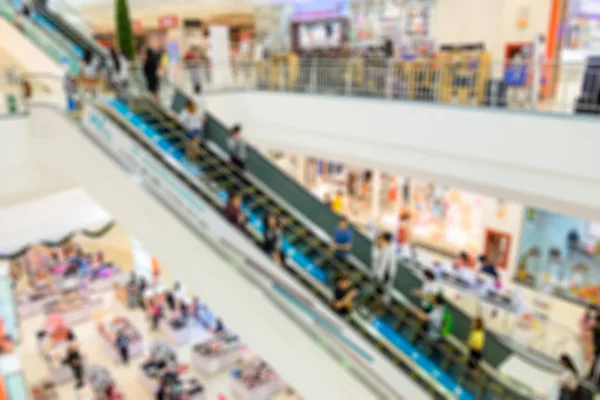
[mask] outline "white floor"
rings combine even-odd
[[[94,321],[90,321],[75,326],[74,331],[84,355],[89,361],[89,365],[96,364],[106,367],[110,372],[127,399],[153,399],[152,395],[141,386],[138,376],[139,366],[143,362],[143,357],[132,360],[128,366],[115,364],[105,352]],[[40,316],[22,320],[21,330],[24,341],[19,345],[18,351],[27,380],[30,385],[49,377],[49,370],[47,364],[38,350],[36,339],[36,332],[42,328],[44,319]],[[111,315],[123,315],[130,319],[142,332],[146,348],[156,337],[168,340],[159,330],[155,333],[150,332],[148,322],[144,314],[140,309],[130,310],[117,300],[112,291],[103,296],[103,308],[111,311]],[[228,371],[210,378],[204,377],[192,368],[193,373],[205,387],[206,399],[216,399],[220,393],[231,399],[229,385],[230,379]],[[75,391],[73,381],[58,386],[58,392],[60,400],[81,399]],[[178,356],[182,363],[189,363],[191,356],[191,349],[194,339],[189,344],[178,347]],[[201,338],[197,337],[194,342],[200,342]]]

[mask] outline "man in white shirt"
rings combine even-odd
[[[385,302],[387,299],[387,293],[391,285],[393,285],[397,268],[396,261],[396,257],[392,235],[388,233],[383,233],[378,236],[376,240],[376,244],[372,249],[372,263],[373,275],[379,287],[378,288],[379,293],[384,297]]]

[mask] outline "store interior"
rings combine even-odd
[[[276,151],[269,151],[277,165],[309,189],[318,198],[334,207],[338,196],[341,201],[341,209],[333,210],[347,216],[367,236],[373,238],[378,232],[389,231],[398,239],[403,252],[409,252],[413,246],[422,257],[451,262],[462,252],[466,252],[475,267],[478,255],[485,254],[500,272],[504,286],[514,281],[543,292],[578,303],[598,304],[600,292],[600,227],[599,222],[532,208],[509,201],[403,176],[396,176],[355,166],[298,155],[291,155]]]
[[[154,398],[153,392],[162,385],[180,393],[186,393],[189,399],[301,399],[298,395],[261,356],[255,353],[218,315],[218,311],[186,291],[185,285],[179,284],[149,251],[115,221],[99,226],[92,226],[75,234],[65,232],[64,239],[56,242],[24,243],[22,249],[0,262],[0,364],[2,372],[0,394],[11,400],[25,400]],[[85,366],[84,388],[75,390],[74,370],[66,361],[74,348]],[[124,361],[117,345],[119,336],[126,336],[129,350],[128,361]],[[160,306],[162,318],[154,329],[149,311],[153,304]],[[81,272],[72,275],[73,264]]]

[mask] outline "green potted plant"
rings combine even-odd
[[[116,0],[116,11],[115,9],[117,42],[119,47],[127,58],[132,61],[135,59],[135,47],[132,26],[129,14],[129,8],[127,0]]]

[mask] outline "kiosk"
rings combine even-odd
[[[255,356],[250,358],[242,360],[237,368],[234,368],[232,372],[231,389],[235,397],[242,400],[263,400],[268,399],[282,391],[285,387],[285,384],[271,367],[258,357]]]
[[[196,368],[203,374],[207,376],[211,376],[228,369],[233,366],[240,357],[244,346],[240,341],[238,336],[229,333],[215,336],[207,340],[197,344],[192,348],[191,363]]]
[[[118,317],[108,317],[98,322],[98,331],[102,339],[103,346],[113,361],[117,363],[120,362],[120,353],[116,346],[116,336],[122,329],[129,338],[129,356],[131,360],[142,355],[144,348],[143,339],[141,333],[136,326],[134,326],[128,318],[116,316]]]

